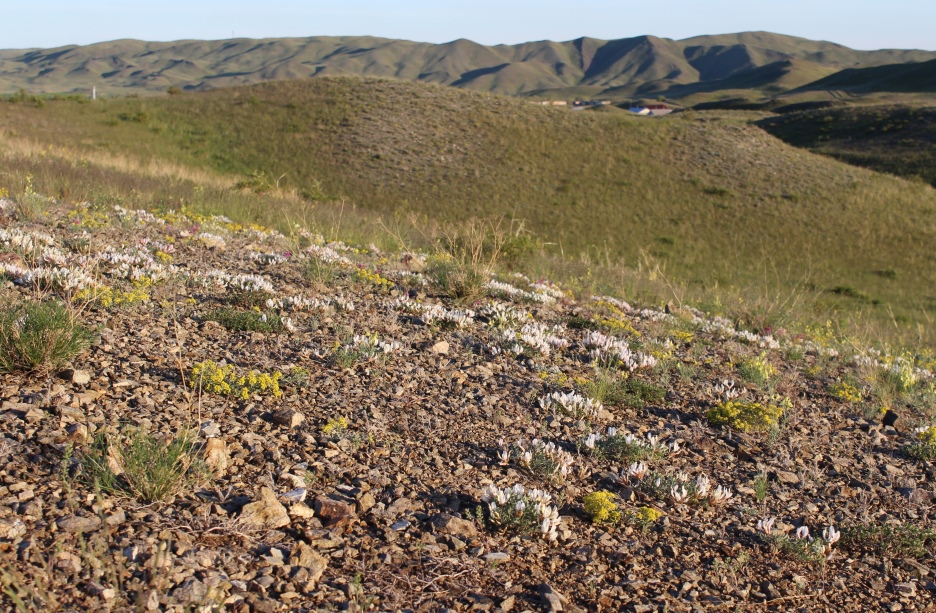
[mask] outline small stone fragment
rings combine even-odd
[[[325,526],[329,527],[341,524],[351,519],[354,515],[354,511],[353,507],[345,502],[324,496],[319,496],[315,501],[314,506],[316,513],[321,519],[325,521]]]
[[[308,575],[305,580],[305,585],[301,588],[306,592],[311,592],[315,587],[326,569],[328,564],[328,560],[303,541],[299,541],[290,554],[289,563],[294,566],[299,566],[308,570]]]
[[[215,421],[209,420],[201,424],[200,429],[201,434],[207,438],[214,438],[219,437],[221,433],[220,427]]]
[[[303,519],[308,519],[315,516],[314,510],[303,503],[291,505],[288,512],[291,517]]]
[[[101,523],[101,519],[96,516],[83,517],[75,515],[71,515],[58,519],[56,522],[57,527],[63,531],[76,533],[93,531],[99,527]]]
[[[468,520],[459,518],[446,513],[439,513],[430,520],[432,525],[436,532],[461,538],[466,540],[471,538],[477,536],[477,530],[475,524]]]
[[[788,471],[777,471],[776,476],[777,480],[781,483],[791,485],[799,484],[800,480],[799,478],[795,473]]]
[[[260,493],[260,500],[243,506],[241,517],[243,521],[259,528],[270,529],[283,527],[290,524],[290,519],[286,508],[278,501],[275,493],[269,488],[263,487]]]
[[[13,518],[0,518],[0,538],[5,539],[13,540],[22,536],[26,533],[27,529],[25,525],[21,520]]]
[[[85,371],[73,369],[67,369],[60,372],[59,376],[63,379],[79,385],[85,385],[90,382],[90,374]]]
[[[373,494],[366,492],[357,500],[356,504],[358,511],[361,514],[367,513],[376,504],[376,500]]]
[[[446,341],[440,341],[431,346],[431,350],[433,353],[440,354],[448,354],[449,350],[449,343]]]
[[[77,424],[72,424],[66,429],[67,439],[70,442],[78,444],[83,444],[87,442],[89,438],[88,427],[82,423],[75,423]]]
[[[541,599],[549,612],[559,612],[563,611],[563,602],[564,598],[548,584],[542,583],[537,589]]]
[[[274,424],[282,427],[295,428],[302,424],[306,417],[300,412],[287,408],[283,408],[273,412],[272,419]]]
[[[47,414],[43,410],[33,407],[26,412],[24,416],[25,421],[31,424],[37,423],[45,418]]]
[[[223,475],[227,470],[229,463],[227,448],[225,441],[219,438],[210,438],[206,443],[204,447],[205,464],[214,471],[218,475]]]

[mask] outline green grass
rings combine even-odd
[[[76,315],[57,301],[41,302],[28,301],[15,306],[4,307],[0,315],[0,374],[22,372],[37,375],[43,375],[63,367],[73,358],[89,347],[95,335],[93,331],[79,324]]]
[[[143,502],[154,502],[164,500],[178,492],[186,483],[206,475],[208,471],[198,458],[194,434],[184,432],[166,440],[155,436],[143,429],[129,429],[115,436],[100,435],[86,452],[79,457],[82,470],[82,478],[103,492],[116,493],[132,496]]]
[[[773,134],[792,144],[834,157],[848,163],[936,185],[936,109],[918,106],[884,104],[807,110],[762,120],[759,124]],[[880,273],[888,274],[883,268]]]
[[[688,113],[657,122],[615,113],[576,113],[538,107],[522,101],[424,85],[348,79],[316,79],[148,99],[123,99],[84,104],[66,100],[48,101],[41,107],[0,103],[6,167],[0,185],[15,195],[31,175],[36,192],[70,200],[141,206],[188,206],[284,228],[286,222],[302,222],[329,238],[437,248],[404,220],[411,216],[419,227],[494,215],[523,221],[527,236],[544,245],[547,255],[529,263],[538,275],[568,279],[581,291],[627,290],[629,297],[646,293],[651,300],[708,301],[713,311],[746,321],[753,311],[782,310],[789,321],[860,320],[876,327],[873,335],[912,332],[917,342],[932,342],[927,316],[936,306],[936,263],[930,246],[936,242],[936,193],[927,186],[869,172],[791,148],[750,125],[746,115]],[[259,195],[251,188],[232,189],[257,174],[281,189]],[[371,226],[376,214],[403,233],[391,236]],[[29,144],[46,142],[54,130],[54,147]],[[641,269],[641,274],[597,272]],[[921,338],[915,324],[925,324]]]
[[[257,310],[250,310],[244,311],[226,307],[212,310],[205,315],[205,319],[217,322],[232,331],[244,331],[270,333],[281,333],[285,328],[282,318],[277,314],[270,312],[261,312]]]

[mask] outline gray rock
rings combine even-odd
[[[89,532],[98,528],[102,523],[100,518],[96,516],[83,517],[75,515],[70,515],[59,519],[55,522],[58,528],[67,532],[77,533],[82,532]]]
[[[22,536],[26,533],[27,529],[25,525],[21,520],[14,518],[0,518],[0,538],[5,539],[14,540]]]
[[[200,429],[201,434],[207,438],[216,438],[220,436],[221,432],[220,426],[215,422],[210,420],[201,424]]]
[[[430,520],[433,527],[436,532],[457,537],[464,540],[477,536],[477,528],[473,522],[453,516],[447,513],[439,513]]]

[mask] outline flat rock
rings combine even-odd
[[[67,532],[77,533],[82,532],[89,532],[98,528],[102,523],[100,518],[96,516],[89,516],[85,517],[74,515],[68,515],[57,520],[56,524],[58,528]]]
[[[449,350],[449,343],[446,341],[439,341],[431,346],[431,351],[436,354],[448,354]]]
[[[430,520],[432,525],[436,532],[453,536],[463,539],[468,539],[477,536],[477,528],[473,522],[453,516],[447,513],[439,513]]]
[[[351,505],[346,502],[327,496],[319,496],[314,503],[315,512],[325,523],[325,527],[331,527],[345,523],[355,516],[354,509]]]
[[[243,507],[241,517],[242,521],[262,529],[271,529],[283,527],[289,525],[291,521],[286,507],[279,502],[275,493],[269,488],[263,487],[261,491],[259,500]]]
[[[800,478],[795,473],[788,471],[777,471],[776,476],[777,480],[781,483],[789,485],[794,485],[800,483]]]

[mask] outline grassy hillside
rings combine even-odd
[[[936,92],[936,59],[927,62],[847,69],[804,86],[803,90],[839,90],[851,93],[894,92]]]
[[[0,105],[0,124],[7,139],[34,139],[76,149],[86,156],[131,156],[145,160],[169,160],[218,173],[261,177],[315,200],[335,201],[388,215],[410,212],[436,220],[505,215],[520,221],[553,251],[643,266],[661,264],[668,275],[700,286],[773,287],[785,291],[814,291],[828,302],[890,320],[923,321],[936,306],[936,265],[931,248],[936,242],[936,193],[930,187],[856,168],[788,146],[749,123],[763,115],[686,113],[655,122],[615,112],[574,112],[539,107],[519,100],[399,82],[324,79],[304,82],[285,82],[151,99],[99,101],[95,104],[60,101]]]
[[[604,96],[688,95],[693,84],[713,84],[708,87],[733,88],[732,79],[756,83],[747,87],[774,93],[805,84],[845,68],[935,60],[936,52],[905,50],[857,51],[839,45],[762,32],[697,37],[680,41],[649,36],[607,41],[586,37],[564,42],[543,41],[512,45],[483,46],[466,39],[438,45],[370,37],[329,37],[159,42],[121,40],[89,45],[36,50],[0,51],[0,93],[26,89],[33,93],[89,92],[95,86],[99,93],[164,92],[170,87],[199,90],[269,81],[329,76],[363,76],[427,82],[508,95],[539,95],[549,97]],[[763,67],[792,61],[798,64],[796,70],[758,71]]]
[[[936,186],[936,108],[912,106],[874,105],[874,106],[840,107],[805,111],[762,120],[759,125],[773,134],[794,145],[808,148],[818,153],[829,155],[846,162],[912,179],[920,179]]]

